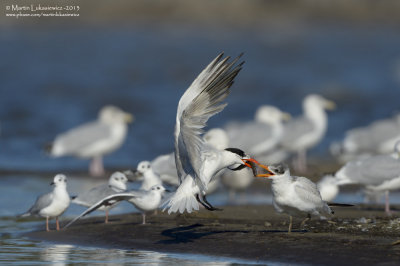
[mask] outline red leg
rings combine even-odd
[[[58,217],[56,217],[56,230],[59,231],[60,229]]]
[[[105,215],[106,215],[105,222],[107,225],[108,221],[108,217],[109,213],[108,210],[106,210]]]
[[[49,232],[50,231],[48,221],[49,223],[49,217],[46,217],[46,231]]]

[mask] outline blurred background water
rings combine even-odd
[[[30,21],[18,20],[18,24],[9,22],[1,26],[0,41],[0,116],[1,136],[0,169],[29,170],[86,169],[87,162],[71,158],[50,159],[43,151],[44,145],[53,140],[56,135],[82,123],[95,119],[100,108],[107,104],[114,104],[136,115],[136,122],[130,126],[128,136],[123,147],[104,159],[107,167],[135,166],[142,159],[152,159],[161,153],[167,153],[173,150],[173,130],[178,99],[206,64],[222,51],[231,56],[244,52],[245,65],[232,88],[227,108],[209,121],[210,127],[219,127],[232,120],[252,120],[256,108],[264,103],[274,105],[294,115],[301,114],[301,98],[310,93],[318,93],[336,102],[338,106],[337,110],[329,113],[329,124],[326,138],[310,153],[327,155],[329,142],[342,138],[346,129],[366,125],[375,119],[388,117],[399,111],[400,57],[400,39],[397,24],[383,23],[351,23],[344,21],[302,21],[298,23],[287,21],[271,23],[255,22],[249,25],[240,22],[207,24],[195,23],[187,24],[173,21],[140,23],[132,18],[132,22],[106,24],[41,22],[37,25],[30,25]]]
[[[44,145],[65,130],[96,118],[98,110],[106,104],[114,104],[135,115],[136,121],[130,126],[127,139],[121,149],[104,158],[106,169],[133,168],[142,160],[150,160],[160,154],[172,152],[173,146],[173,131],[178,100],[185,90],[206,64],[222,51],[233,57],[244,51],[245,65],[232,88],[228,107],[209,121],[209,127],[220,127],[233,120],[245,121],[253,118],[256,108],[263,104],[272,104],[295,116],[301,113],[301,99],[309,93],[318,93],[337,103],[337,110],[329,113],[329,122],[327,134],[322,143],[310,151],[313,157],[329,158],[328,147],[332,141],[342,138],[347,129],[368,124],[374,120],[391,116],[399,111],[400,87],[400,66],[399,3],[395,1],[376,2],[372,1],[205,1],[201,3],[177,0],[166,3],[159,1],[111,2],[105,1],[71,3],[82,6],[79,18],[9,18],[2,15],[0,27],[0,171],[5,172],[0,180],[4,199],[13,194],[18,196],[15,202],[7,200],[1,207],[2,228],[15,238],[18,231],[30,230],[27,224],[15,226],[13,216],[28,207],[37,194],[45,192],[43,174],[14,174],[27,172],[36,173],[86,171],[88,162],[69,157],[52,159],[43,152]],[[43,249],[42,244],[21,240],[17,246]],[[2,232],[2,241],[10,235]],[[16,4],[7,0],[2,9],[8,4]]]

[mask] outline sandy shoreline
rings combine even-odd
[[[299,263],[311,263],[321,265],[330,265],[364,263],[392,265],[398,265],[400,258],[400,245],[392,245],[394,241],[400,240],[400,219],[396,216],[386,217],[380,206],[367,205],[348,208],[335,208],[336,214],[331,223],[314,219],[307,223],[304,230],[299,230],[301,219],[296,219],[293,226],[294,233],[287,235],[288,216],[275,214],[272,206],[251,206],[225,206],[223,211],[217,212],[201,211],[195,214],[175,215],[169,215],[162,213],[148,217],[149,225],[141,225],[141,214],[133,214],[111,216],[111,224],[103,224],[103,217],[96,217],[82,220],[65,230],[57,232],[34,231],[26,234],[28,238],[59,243],[122,249],[129,250],[135,249],[152,251],[209,255],[230,257],[261,262],[272,261]]]

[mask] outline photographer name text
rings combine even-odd
[[[7,11],[29,11],[33,12],[38,11],[79,11],[81,7],[77,6],[70,5],[68,6],[57,6],[59,5],[53,6],[47,6],[49,5],[44,6],[39,4],[35,5],[31,4],[32,5],[24,5],[22,6],[18,5],[14,4],[16,5],[10,5],[6,7]]]

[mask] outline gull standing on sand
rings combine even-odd
[[[288,233],[291,233],[293,216],[306,216],[306,219],[302,221],[301,226],[303,228],[304,223],[312,217],[310,216],[317,216],[321,219],[326,219],[325,215],[331,215],[334,213],[325,201],[322,200],[321,196],[316,184],[304,177],[295,176],[291,176],[290,171],[288,166],[283,164],[268,166],[259,165],[270,173],[264,174],[258,174],[257,177],[265,177],[272,180],[272,184],[271,186],[273,198],[273,204],[276,211],[280,213],[285,213],[289,215],[290,219]]]
[[[87,207],[91,207],[94,204],[106,197],[114,194],[124,192],[127,188],[127,184],[128,180],[125,174],[118,172],[114,172],[110,177],[108,183],[100,185],[82,193],[75,197],[73,197],[71,202],[80,205]],[[105,212],[105,223],[108,223],[108,218],[109,210],[115,207],[117,204],[116,202],[115,204],[105,205],[98,209]]]
[[[136,208],[142,212],[142,224],[146,224],[146,213],[154,211],[158,209],[161,203],[162,198],[163,194],[167,191],[162,185],[154,185],[151,189],[147,191],[139,190],[134,190],[121,193],[117,193],[104,198],[93,205],[85,211],[68,223],[63,229],[67,228],[76,221],[86,215],[91,213],[99,208],[125,200],[132,204]]]
[[[104,175],[104,169],[102,159],[103,156],[112,152],[119,148],[122,144],[126,136],[128,128],[127,123],[133,122],[133,115],[129,114],[114,106],[105,106],[100,110],[98,120],[81,125],[57,136],[52,144],[47,149],[50,155],[54,157],[67,156],[74,156],[85,159],[89,158],[92,159],[89,170],[92,176],[100,176]]]
[[[377,155],[352,161],[349,162],[336,172],[335,177],[336,182],[321,184],[324,186],[331,186],[336,187],[349,184],[359,184],[365,186],[366,189],[373,192],[385,192],[386,197],[385,204],[385,212],[390,214],[389,191],[400,189],[400,140],[394,146],[394,153],[385,155]]]
[[[199,210],[199,202],[208,210],[216,210],[205,198],[208,185],[217,172],[227,167],[233,170],[238,170],[246,167],[246,163],[243,159],[248,159],[247,155],[242,151],[234,148],[229,148],[221,151],[205,143],[201,136],[204,127],[210,117],[223,110],[226,105],[222,103],[229,94],[229,89],[233,83],[233,80],[241,69],[243,62],[235,66],[240,57],[228,63],[229,57],[222,59],[223,54],[220,54],[203,70],[186,91],[181,98],[178,105],[177,111],[175,131],[175,161],[178,174],[180,181],[180,185],[175,193],[165,204],[164,210],[168,208],[168,213],[177,212],[183,213],[184,211],[191,212],[194,210]]]
[[[327,128],[328,119],[325,110],[333,110],[335,106],[334,102],[328,100],[319,95],[312,94],[305,97],[303,101],[303,115],[291,120],[285,124],[281,144],[284,149],[292,152],[296,152],[298,154],[296,167],[300,171],[305,171],[307,166],[306,155],[306,151],[319,143],[324,136]]]
[[[36,200],[32,207],[25,213],[19,216],[22,217],[33,216],[37,216],[46,217],[46,231],[50,231],[48,222],[50,218],[56,217],[56,229],[59,230],[60,229],[58,217],[64,213],[69,206],[70,202],[70,197],[67,191],[67,179],[65,175],[61,174],[57,174],[51,184],[55,186],[52,192],[39,196]]]

